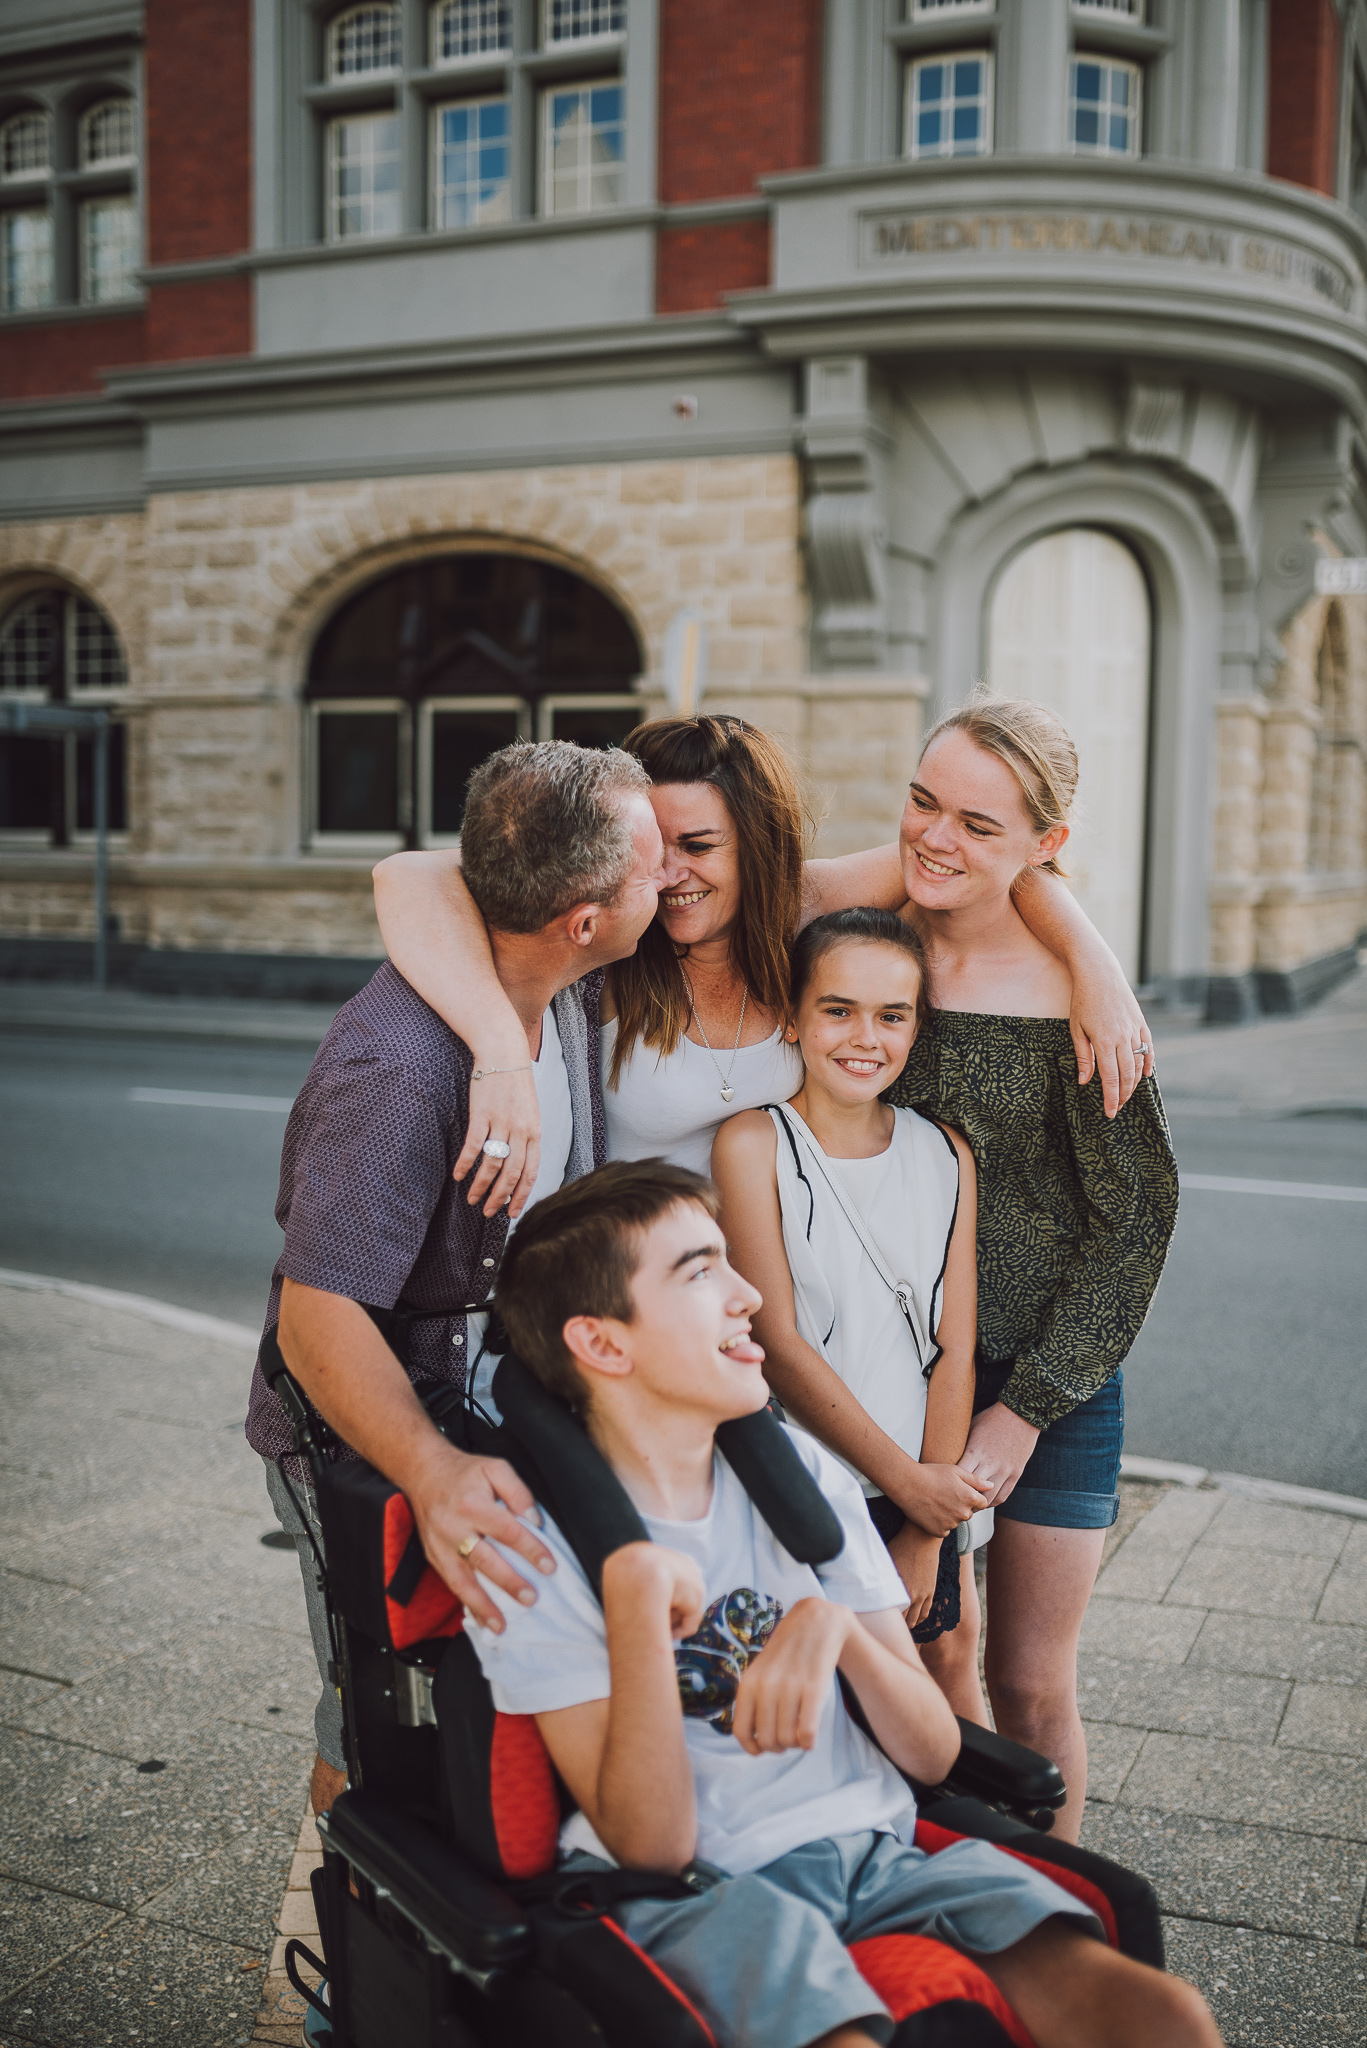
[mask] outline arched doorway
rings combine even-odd
[[[996,693],[1044,702],[1065,721],[1077,747],[1080,767],[1078,815],[1064,858],[1079,900],[1134,981],[1141,972],[1148,767],[1151,609],[1147,583],[1131,550],[1105,531],[1078,526],[1047,535],[1018,554],[1000,577],[990,606],[988,679]]]
[[[528,556],[462,551],[414,562],[378,578],[341,606],[315,642],[307,677],[307,836],[312,843],[335,848],[449,843],[458,836],[469,775],[486,756],[518,738],[567,738],[590,747],[616,745],[641,717],[641,701],[630,690],[645,666],[632,626],[604,593],[571,571]]]

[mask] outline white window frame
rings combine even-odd
[[[128,680],[127,657],[116,628],[101,608],[68,587],[48,585],[27,591],[0,616],[0,638],[4,637],[22,611],[37,601],[48,600],[61,610],[62,686],[67,704],[105,707],[118,712],[125,706]],[[122,674],[116,683],[80,684],[77,659],[79,610],[82,604],[99,618],[112,635]],[[96,839],[93,827],[79,827],[77,753],[83,734],[62,734],[64,798],[69,846],[90,845]],[[125,776],[124,794],[126,823],[109,832],[112,845],[127,845],[131,833],[130,768],[131,721],[126,714],[110,722],[123,728]],[[61,702],[62,697],[45,684],[14,685],[0,680],[0,702],[39,704]],[[0,844],[16,847],[50,847],[51,827],[0,827]]]
[[[1143,67],[1130,60],[1085,50],[1075,50],[1069,57],[1067,104],[1067,145],[1069,153],[1078,156],[1116,160],[1135,160],[1142,154],[1143,89],[1144,85]],[[1108,123],[1112,104],[1110,100],[1080,103],[1076,96],[1076,71],[1079,64],[1095,64],[1106,74],[1122,72],[1130,77],[1133,97],[1124,111],[1129,124],[1130,146],[1121,152],[1099,142],[1095,145],[1078,142],[1075,132],[1075,117],[1080,104],[1097,113],[1104,133]]]
[[[621,98],[620,132],[625,138],[626,122],[626,80],[618,74],[545,87],[542,96],[541,123],[541,211],[545,218],[571,218],[593,213],[609,213],[625,199],[626,165],[625,142],[618,163],[620,186],[618,199],[597,205],[592,202],[593,163],[581,167],[580,185],[587,181],[590,204],[557,210],[553,203],[555,188],[553,161],[553,110],[557,100],[573,92],[587,97],[599,90],[616,90]]]
[[[93,104],[82,113],[79,125],[79,162],[82,170],[110,170],[135,166],[138,154],[136,108],[130,94],[109,95]],[[127,112],[131,144],[129,150],[118,156],[92,156],[90,152],[90,131],[97,117],[115,107]]]
[[[994,53],[988,48],[971,46],[927,53],[906,62],[903,101],[903,154],[907,159],[924,162],[965,160],[992,155],[994,147]],[[916,133],[916,81],[925,69],[938,65],[947,67],[967,60],[984,65],[983,122],[981,146],[971,151],[956,151],[951,147],[921,150]],[[953,102],[948,103],[952,125]]]
[[[402,69],[402,12],[395,0],[364,0],[359,4],[343,9],[326,24],[325,77],[330,84],[345,84],[398,77]],[[341,69],[338,62],[340,33],[347,23],[365,15],[380,12],[388,13],[395,30],[394,46],[396,53],[392,62],[363,69]]]
[[[537,740],[545,740],[555,738],[555,716],[558,711],[587,710],[632,710],[644,717],[645,705],[642,697],[633,692],[591,693],[564,692],[541,696],[537,706]]]
[[[1146,0],[1072,0],[1074,13],[1115,16],[1144,25],[1146,11]]]
[[[526,741],[532,737],[533,709],[527,699],[514,695],[488,695],[484,696],[447,696],[426,698],[418,705],[418,777],[417,812],[419,845],[445,847],[460,845],[460,834],[433,832],[433,777],[435,758],[434,723],[436,714],[463,713],[512,712],[517,716],[516,738]]]
[[[308,700],[305,730],[305,842],[308,849],[333,854],[372,854],[401,850],[406,843],[406,822],[412,816],[411,761],[411,709],[401,698],[340,697]],[[397,723],[397,775],[396,808],[399,828],[392,832],[355,833],[324,830],[319,823],[320,809],[321,748],[319,727],[323,716],[339,714],[393,714]]]
[[[128,192],[115,192],[88,199],[81,204],[79,220],[80,278],[80,296],[82,304],[106,306],[130,303],[142,296],[137,274],[141,259],[137,203]],[[99,295],[95,288],[97,274],[91,260],[91,227],[98,211],[119,208],[132,225],[126,246],[132,253],[132,261],[124,273],[128,288],[106,295]]]
[[[561,4],[586,5],[594,10],[611,8],[620,14],[618,25],[604,28],[590,28],[577,33],[553,34],[554,0],[539,0],[539,46],[547,51],[616,43],[624,37],[626,30],[627,0],[561,0]]]
[[[432,107],[430,119],[430,225],[435,230],[469,228],[511,221],[512,214],[512,109],[510,96],[506,92],[489,94],[440,102]],[[497,104],[507,108],[507,120],[503,144],[507,161],[507,170],[501,189],[504,196],[504,210],[463,221],[450,221],[445,218],[445,200],[447,189],[441,174],[444,147],[442,138],[443,116],[458,108],[474,109]]]
[[[11,313],[41,310],[54,304],[55,283],[53,257],[54,231],[52,207],[43,205],[38,207],[8,208],[0,216],[0,311]],[[10,254],[8,245],[9,223],[17,220],[43,220],[47,226],[47,269],[45,293],[38,297],[12,296]]]
[[[0,124],[0,182],[9,187],[23,187],[52,176],[52,116],[44,109],[28,107],[19,109]],[[46,157],[42,165],[8,173],[4,168],[4,143],[10,130],[26,122],[40,122],[45,130],[47,146]]]
[[[429,10],[429,61],[432,69],[458,71],[463,68],[488,64],[496,58],[506,58],[512,51],[512,0],[475,0],[481,9],[491,9],[501,15],[503,23],[503,40],[497,43],[481,43],[479,49],[462,55],[450,56],[442,54],[440,45],[443,18],[449,6],[460,4],[460,0],[436,0]]]
[[[364,109],[339,115],[327,123],[325,142],[326,204],[326,238],[329,245],[354,244],[386,239],[403,231],[402,152],[402,131],[398,109]],[[338,189],[337,139],[345,127],[371,126],[381,121],[391,122],[394,132],[393,160],[399,166],[399,181],[393,190],[394,224],[344,233],[339,224],[342,213],[356,200],[343,200]],[[373,185],[366,197],[373,215],[376,195]],[[373,151],[368,161],[372,169],[376,160]]]
[[[927,23],[953,18],[990,15],[995,11],[995,0],[906,0],[906,18],[913,21]]]

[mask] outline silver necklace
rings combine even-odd
[[[730,1084],[730,1079],[739,1047],[748,1000],[748,989],[743,987],[743,996],[735,1043],[727,1072],[723,1074],[696,1007],[696,1000],[690,979],[681,963],[681,970],[689,993],[691,1015],[697,1026],[721,1083],[721,1093],[723,1101],[729,1103],[733,1098],[734,1090]]]

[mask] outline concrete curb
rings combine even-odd
[[[1248,1475],[1210,1472],[1203,1468],[1127,1454],[1121,1458],[1121,1476],[1189,1487],[1220,1490],[1271,1503],[1367,1519],[1367,1500]]]
[[[147,1320],[254,1353],[260,1344],[260,1333],[244,1326],[140,1295],[68,1281],[58,1278],[0,1268],[0,1285],[31,1291],[50,1291],[107,1308],[142,1316]]]

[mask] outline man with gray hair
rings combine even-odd
[[[505,1209],[490,1216],[469,1199],[473,1172],[456,1184],[451,1171],[465,1144],[472,1088],[482,1079],[467,1048],[387,961],[333,1020],[287,1122],[276,1214],[286,1239],[273,1276],[265,1329],[317,1410],[350,1449],[368,1460],[408,1497],[428,1560],[479,1621],[500,1630],[504,1621],[476,1571],[528,1605],[536,1592],[485,1538],[495,1538],[542,1572],[554,1569],[550,1553],[518,1516],[532,1507],[532,1496],[505,1462],[465,1454],[439,1434],[414,1388],[466,1384],[468,1315],[490,1301],[510,1223]],[[488,926],[496,971],[525,1029],[544,1139],[534,1200],[602,1163],[605,1155],[597,1039],[602,967],[630,954],[655,913],[664,852],[644,772],[631,755],[548,742],[507,747],[471,775],[462,830],[462,871]],[[297,1542],[323,1690],[315,1718],[318,1748],[312,1791],[315,1812],[325,1810],[345,1782],[339,1699],[327,1676],[327,1627],[307,1533],[276,1467],[293,1441],[288,1421],[257,1360],[246,1436],[268,1463],[267,1482],[278,1517]],[[295,1497],[319,1540],[315,1505],[302,1464],[286,1458]]]

